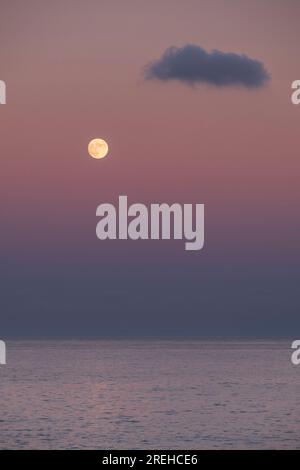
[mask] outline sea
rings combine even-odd
[[[234,340],[186,338],[169,339],[23,340],[7,341],[7,365],[0,365],[0,449],[7,449],[252,449],[300,449],[300,367],[291,363],[291,340]]]

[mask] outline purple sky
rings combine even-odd
[[[50,2],[2,0],[0,10],[0,78],[7,83],[7,106],[0,106],[0,133],[1,176],[0,197],[1,231],[1,270],[0,331],[2,335],[131,334],[268,335],[292,334],[300,326],[297,287],[299,283],[299,109],[291,104],[291,82],[300,78],[299,47],[299,0],[123,1],[54,1]],[[97,204],[116,201],[120,194],[127,194],[130,202],[205,203],[206,240],[204,251],[185,253],[183,241],[100,242],[95,235]],[[144,65],[161,57],[169,46],[181,47],[192,43],[205,49],[244,54],[263,63],[272,80],[256,91],[237,87],[220,88],[202,84],[190,87],[178,82],[147,81],[143,78]],[[110,156],[96,162],[87,156],[87,143],[94,137],[106,138],[110,146]]]

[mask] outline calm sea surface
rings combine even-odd
[[[290,361],[291,351],[289,341],[214,341],[192,340],[91,340],[87,341],[7,341],[7,366],[0,366],[0,448],[18,449],[29,448],[43,449],[62,448],[124,449],[155,448],[171,449],[290,448],[300,448],[300,366],[293,366]]]

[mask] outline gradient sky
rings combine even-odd
[[[300,108],[291,104],[291,82],[300,78],[299,41],[300,4],[298,0],[193,0],[151,1],[78,0],[72,1],[0,0],[0,78],[7,83],[7,105],[0,107],[0,147],[1,169],[0,201],[1,231],[0,260],[0,336],[69,335],[240,335],[251,336],[296,335],[300,331],[299,272],[299,219],[300,177],[299,140]],[[97,204],[116,201],[120,194],[127,194],[130,202],[205,203],[206,241],[202,252],[186,252],[181,241],[98,241],[95,234]],[[204,85],[189,87],[177,82],[165,83],[144,80],[142,68],[172,46],[182,47],[190,42],[209,51],[213,49],[247,55],[263,62],[272,80],[262,89],[221,88]],[[94,137],[106,138],[110,146],[110,155],[101,162],[87,156],[87,143]]]

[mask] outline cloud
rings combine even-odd
[[[216,50],[209,52],[196,45],[188,44],[181,48],[171,47],[166,50],[161,58],[149,64],[145,68],[145,79],[156,79],[162,81],[177,80],[190,85],[205,83],[219,87],[228,86],[243,86],[249,88],[257,88],[262,86],[268,81],[270,77],[264,66],[261,62],[250,58],[245,55],[241,55],[234,53],[226,53]]]

